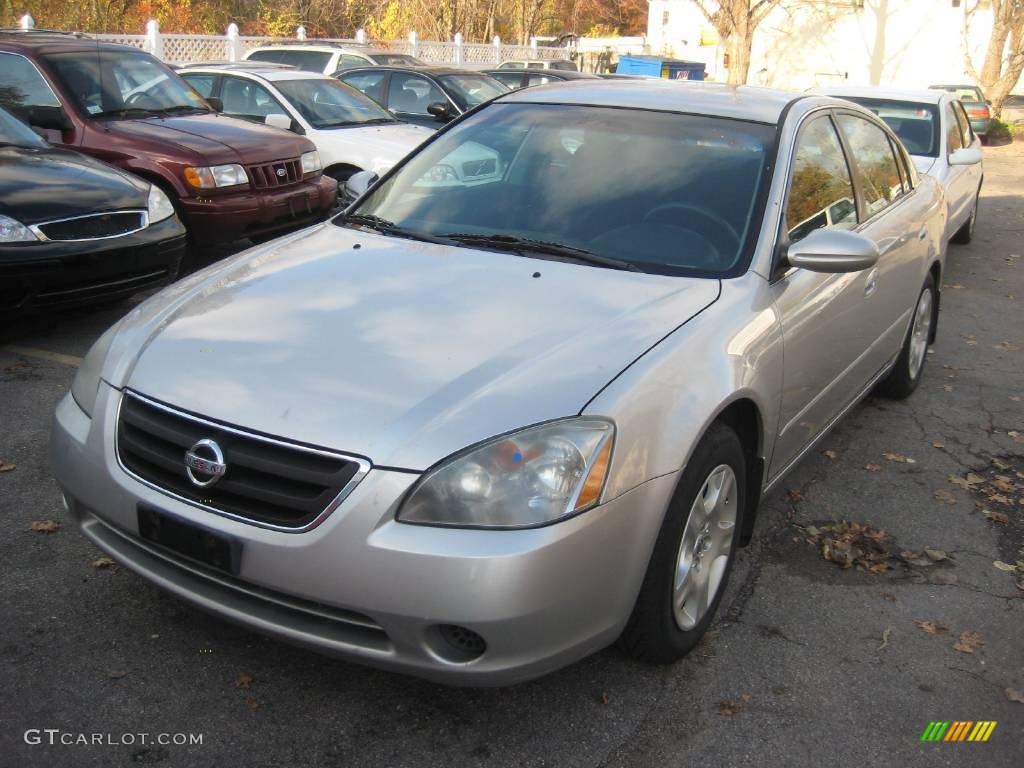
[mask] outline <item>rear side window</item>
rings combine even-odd
[[[197,74],[183,74],[183,79],[204,97],[209,97],[212,95],[215,79],[215,75]]]
[[[839,125],[847,140],[854,160],[860,172],[867,215],[871,216],[883,210],[903,194],[902,182],[895,157],[887,135],[882,128],[858,116],[844,114],[838,116]]]
[[[786,225],[791,243],[799,241],[816,229],[825,228],[853,229],[858,223],[853,185],[848,165],[833,124],[827,115],[813,119],[803,127],[798,137],[786,210]]]
[[[276,60],[282,63],[292,65],[304,70],[319,73],[323,73],[333,54],[326,52],[296,50],[285,50],[280,52],[280,58]]]
[[[285,52],[279,50],[261,50],[250,53],[246,58],[246,60],[255,61],[259,61],[277,63],[281,63],[281,54]]]
[[[387,74],[386,72],[361,72],[348,75],[350,74],[343,75],[340,79],[361,91],[375,101],[383,105],[385,101],[384,84]]]
[[[359,67],[365,66],[368,62],[363,58],[349,54],[342,54],[339,58],[337,65],[339,71]]]
[[[60,107],[60,102],[34,65],[27,59],[19,55],[7,53],[0,53],[0,71],[3,75],[0,85],[0,105],[25,121],[34,107]]]

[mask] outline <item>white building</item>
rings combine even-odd
[[[748,80],[749,84],[798,89],[837,82],[921,87],[940,82],[973,82],[964,70],[962,41],[966,0],[784,0],[755,31]],[[648,41],[651,52],[706,62],[709,76],[722,81],[728,76],[723,61],[725,50],[707,19],[692,0],[649,0]],[[976,68],[980,68],[991,25],[991,11],[985,6],[971,14],[969,40]]]

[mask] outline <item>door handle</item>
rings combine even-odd
[[[869,297],[874,293],[877,288],[878,276],[878,268],[873,268],[867,275],[865,287],[864,291],[865,297]]]
[[[927,228],[922,228],[919,233],[918,235],[918,239],[921,240],[927,239],[926,238],[928,234]]]

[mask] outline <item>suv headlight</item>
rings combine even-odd
[[[12,218],[6,216],[0,215],[0,243],[9,243],[34,242],[38,240],[37,236],[26,226],[20,222]]]
[[[155,185],[151,185],[148,198],[148,217],[150,224],[156,223],[172,216],[175,212],[173,205],[168,197],[160,188]]]
[[[244,168],[238,164],[226,164],[208,167],[185,167],[184,174],[186,181],[193,187],[199,189],[205,189],[235,186],[249,183]]]
[[[315,150],[302,154],[301,161],[302,170],[304,175],[319,172],[321,169],[321,161],[318,151]]]
[[[116,334],[119,323],[113,326],[103,333],[90,349],[79,367],[72,384],[71,391],[72,397],[81,409],[91,418],[94,408],[99,386],[101,371],[112,341]]]
[[[554,522],[593,507],[599,502],[608,472],[614,439],[614,427],[611,422],[593,417],[581,417],[541,425],[491,440],[447,460],[423,476],[400,507],[397,518],[401,522],[441,526],[499,528],[533,527]]]

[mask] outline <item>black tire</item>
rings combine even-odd
[[[923,356],[915,372],[911,370],[910,360],[912,352],[912,342],[917,326],[918,309],[925,293],[930,293],[930,305],[929,334],[935,323],[936,301],[936,289],[933,275],[929,273],[918,297],[902,348],[894,366],[885,379],[880,382],[876,388],[876,394],[889,399],[905,399],[916,390],[920,382],[926,364],[928,348],[931,342],[930,338],[926,340]]]
[[[712,622],[724,594],[735,557],[746,496],[746,461],[742,445],[734,430],[718,422],[712,426],[699,443],[685,469],[665,515],[640,592],[629,620],[619,640],[619,645],[628,655],[643,661],[665,664],[678,660],[696,645]],[[724,572],[713,600],[701,619],[690,629],[681,629],[676,620],[673,605],[675,579],[681,543],[693,504],[711,473],[722,464],[731,468],[735,476],[735,503],[736,517]]]
[[[968,219],[952,237],[950,242],[963,245],[968,244],[972,241],[976,226],[978,210],[980,203],[980,186],[971,213]]]

